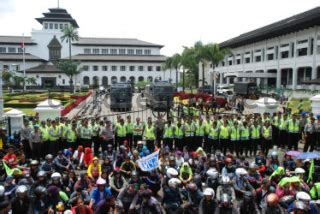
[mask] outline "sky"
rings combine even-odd
[[[320,0],[216,0],[60,0],[60,7],[67,9],[80,26],[79,31],[80,36],[97,37],[136,38],[141,40],[164,45],[161,53],[168,56],[172,55],[183,50],[183,46],[191,46],[197,41],[202,41],[204,44],[213,42],[219,43],[244,33],[319,6],[320,6]],[[40,29],[41,25],[33,18],[42,17],[42,12],[47,12],[49,8],[56,8],[58,4],[58,0],[0,0],[0,35],[30,35],[32,29]]]

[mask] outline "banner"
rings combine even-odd
[[[159,159],[158,161],[159,155],[159,150],[151,154],[136,161],[138,164],[142,171],[150,171],[157,168],[159,164]]]

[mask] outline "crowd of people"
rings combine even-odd
[[[0,169],[0,213],[22,214],[27,213],[72,213],[77,214],[98,213],[139,213],[144,214],[169,213],[231,213],[251,214],[260,213],[267,214],[290,213],[320,213],[320,167],[318,159],[296,159],[291,150],[299,151],[299,143],[304,142],[303,152],[311,152],[319,148],[320,130],[320,116],[304,113],[296,115],[289,112],[270,114],[251,114],[247,115],[214,113],[213,115],[203,115],[195,108],[191,114],[189,109],[184,109],[178,118],[175,114],[166,120],[160,115],[157,119],[148,118],[144,121],[137,117],[133,122],[130,116],[118,116],[115,121],[110,121],[106,118],[78,119],[57,118],[53,120],[39,121],[36,117],[24,120],[23,126],[19,132],[9,136],[2,132],[3,147],[1,151],[2,161]],[[143,171],[136,161],[159,150],[159,166],[151,171]]]

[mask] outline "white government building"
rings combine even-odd
[[[217,78],[217,83],[224,84],[231,84],[236,81],[255,81],[259,85],[279,88],[284,86],[290,89],[313,89],[318,86],[304,84],[304,81],[312,80],[320,78],[320,6],[313,9],[266,26],[240,35],[224,42],[220,43],[220,48],[227,48],[231,49],[232,54],[226,56],[224,60],[213,69],[220,75],[214,75],[212,65],[206,67],[205,72],[205,78],[211,82],[214,76]],[[199,80],[201,85],[202,75],[202,67],[200,64],[199,69]]]
[[[170,77],[169,71],[164,72],[161,67],[166,58],[160,52],[162,45],[147,42],[136,39],[118,38],[98,38],[80,37],[78,41],[72,42],[72,59],[80,62],[80,66],[83,71],[75,77],[74,83],[84,86],[88,86],[97,83],[105,86],[110,85],[113,81],[122,82],[130,80],[135,82],[142,81],[154,81],[157,77],[167,81]],[[69,45],[66,41],[62,42],[61,37],[63,34],[62,29],[66,26],[71,25],[77,30],[79,27],[76,21],[65,9],[59,8],[51,8],[49,12],[43,13],[43,17],[35,19],[43,26],[40,30],[32,30],[30,37],[14,36],[0,36],[0,70],[19,71],[20,73],[25,69],[27,77],[36,77],[37,87],[46,87],[69,86],[69,78],[52,64],[53,61],[62,58],[68,59],[69,55]],[[21,46],[23,39],[25,46],[25,68],[23,62],[23,56]]]

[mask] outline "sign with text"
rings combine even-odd
[[[159,163],[158,156],[159,158],[159,150],[149,155],[138,160],[137,161],[138,164],[142,171],[150,171],[156,169],[158,167]]]

